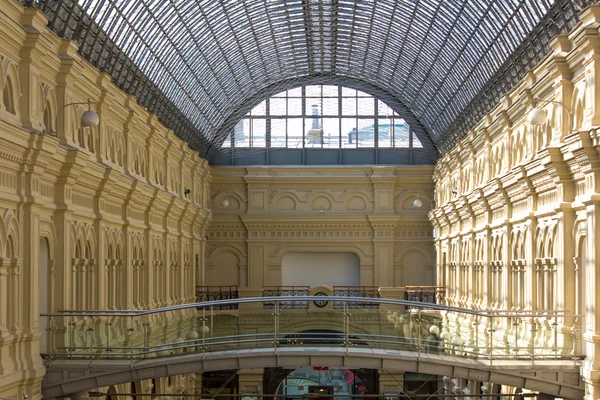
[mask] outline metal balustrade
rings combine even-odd
[[[309,296],[309,286],[263,286],[263,297],[298,296]],[[293,300],[291,301],[283,301],[279,303],[279,309],[308,309],[309,305],[308,301],[302,300]],[[275,307],[275,302],[264,302],[264,309],[271,309]]]
[[[446,294],[446,286],[406,286],[405,291],[405,300],[437,304],[443,304],[445,300]]]
[[[532,364],[544,360],[569,359],[576,362],[581,358],[575,351],[576,331],[560,328],[558,322],[573,317],[562,311],[544,311],[543,315],[532,311],[476,311],[423,302],[363,297],[360,302],[379,307],[352,309],[357,297],[349,296],[269,296],[265,297],[207,301],[152,310],[106,311],[66,311],[41,316],[49,319],[46,332],[49,349],[43,353],[50,368],[54,359],[86,359],[92,364],[95,360],[142,360],[195,352],[204,355],[214,352],[270,348],[276,353],[278,348],[295,346],[356,348],[412,351],[420,355],[426,353],[489,360],[490,366],[498,360],[530,360]],[[539,346],[539,338],[532,335],[542,319],[553,322],[551,346]],[[307,304],[307,308],[284,308],[297,301]],[[315,302],[327,302],[326,306],[317,306]],[[334,303],[342,304],[342,308],[335,308]]]
[[[357,297],[364,298],[380,298],[379,287],[377,286],[333,286],[333,296]],[[378,309],[380,304],[374,303],[352,302],[347,304],[350,309],[366,308],[367,309]],[[343,302],[339,302],[333,301],[333,307],[338,309],[343,308],[344,304]]]
[[[196,286],[196,301],[199,302],[235,299],[239,298],[238,287],[236,286]],[[223,310],[226,309],[236,309],[238,304],[225,304],[221,305],[217,308]]]

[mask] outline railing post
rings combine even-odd
[[[345,341],[346,355],[350,354],[349,353],[349,317],[350,315],[348,309],[348,302],[344,302],[343,313],[344,321]]]
[[[475,354],[475,358],[478,358],[479,354],[479,314],[476,314],[475,317],[475,346],[473,349]]]
[[[489,319],[489,348],[490,364],[490,368],[492,368],[493,364],[493,354],[494,348],[493,350],[494,332],[494,324],[493,315],[490,314],[488,317]]]
[[[148,351],[149,345],[149,335],[148,328],[149,324],[148,319],[148,315],[144,315],[143,330],[144,328],[144,358],[145,360],[148,356],[149,350]]]
[[[86,343],[89,347],[89,365],[90,369],[92,367],[93,353],[93,347],[92,342],[93,336],[91,332],[93,332],[93,330],[92,326],[91,326],[86,329]],[[92,322],[91,322],[92,325],[94,323]],[[93,321],[93,317],[92,320]]]
[[[206,328],[205,330],[206,322],[206,309],[204,306],[202,309],[203,314],[202,319],[202,326],[201,330],[202,334],[202,358],[204,361],[205,357],[206,339]]]
[[[69,352],[68,359],[72,358],[72,354],[74,350],[73,348],[74,338],[74,327],[75,323],[73,321],[73,316],[69,316],[69,324],[68,322],[69,329],[68,333],[69,343]]]
[[[279,305],[280,307],[279,301],[276,301],[275,304],[274,311],[272,314],[274,317],[274,340],[273,344],[274,348],[274,354],[277,354],[278,331],[279,317]]]
[[[418,359],[420,362],[421,354],[421,344],[422,346],[421,339],[421,309],[419,306],[418,313],[418,317],[416,327],[417,325],[417,334],[418,332],[417,339],[418,355]]]
[[[554,321],[553,323],[554,329],[554,339],[553,350],[555,354],[554,354],[556,359],[558,355],[558,326],[557,315],[555,313],[554,317]]]
[[[531,356],[532,366],[536,365],[535,364],[535,337],[537,330],[535,325],[534,316],[532,316],[531,319],[531,336],[532,340],[530,342],[530,346]]]
[[[55,324],[54,317],[49,317],[48,328],[47,327],[48,333],[48,339],[47,343],[48,347],[48,355],[49,365],[51,368],[53,354],[56,353],[55,334]],[[575,353],[574,351],[573,354]]]
[[[133,333],[135,330],[133,326],[134,316],[132,316],[130,320],[130,325],[127,329],[128,334],[129,338],[130,350],[130,367],[133,368]]]

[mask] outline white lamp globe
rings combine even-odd
[[[206,334],[210,332],[210,328],[206,325],[202,325],[200,329],[202,333]]]
[[[444,340],[445,341],[449,340],[450,339],[450,335],[449,332],[445,331],[440,334],[440,339]]]
[[[197,331],[195,330],[193,330],[188,333],[187,338],[189,340],[195,340],[199,338],[199,335]]]
[[[158,356],[167,356],[169,355],[169,351],[168,350],[165,346],[162,346],[158,348],[157,351]]]
[[[222,204],[220,205],[224,208],[228,207],[229,203],[230,202],[226,199],[223,199],[220,204]]]
[[[99,122],[99,117],[94,111],[90,110],[88,110],[82,114],[80,119],[82,127],[94,127],[98,126]]]
[[[423,202],[418,198],[416,198],[413,202],[413,206],[416,208],[421,208],[423,204]]]
[[[440,328],[438,326],[434,325],[432,325],[429,329],[430,334],[434,335],[438,335],[440,332]]]
[[[540,126],[545,124],[547,119],[547,115],[545,111],[541,109],[537,108],[533,108],[529,113],[528,118],[529,125]]]
[[[451,344],[457,346],[462,346],[464,344],[464,340],[459,336],[457,336],[452,339]]]

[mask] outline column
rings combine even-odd
[[[373,239],[374,269],[373,284],[376,286],[390,286],[390,282],[394,282],[394,231],[399,220],[399,216],[393,216],[369,216],[368,218],[373,230]],[[405,283],[401,283],[403,287]]]
[[[253,369],[240,369],[238,372],[238,381],[239,393],[247,395],[249,397],[256,396],[257,399],[262,393],[263,388],[263,384],[264,368],[255,368]]]
[[[379,370],[379,388],[380,394],[385,396],[396,397],[401,394],[404,390],[404,372],[389,372],[385,370]]]

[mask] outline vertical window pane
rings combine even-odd
[[[266,147],[266,119],[252,119],[252,136],[251,147]]]
[[[374,106],[374,100],[371,96],[371,98],[359,98],[358,101],[358,112],[357,110],[358,115],[362,115],[367,116],[375,115]]]
[[[342,98],[342,115],[353,116],[357,115],[356,114],[356,98]]]
[[[378,115],[381,117],[391,117],[393,114],[393,110],[386,104],[380,100],[378,100]]]
[[[322,103],[323,105],[322,115],[331,116],[337,116],[339,113],[339,105],[338,98],[324,98]]]
[[[306,86],[306,97],[321,97],[321,86],[319,85],[309,85],[311,86]]]
[[[358,118],[358,147],[375,147],[375,132],[374,119]]]
[[[320,98],[306,98],[306,111],[305,116],[309,117],[316,114],[317,115],[322,115],[322,105],[321,103],[322,99]]]
[[[269,102],[269,109],[270,115],[275,116],[283,116],[287,115],[286,103],[286,99],[284,98],[271,98]]]
[[[256,106],[251,110],[251,115],[254,116],[262,116],[266,115],[266,100],[264,100]]]
[[[278,119],[271,119],[271,147],[286,147],[286,119],[282,119],[276,118]]]
[[[378,147],[385,148],[392,147],[391,124],[389,119],[381,118],[378,121]]]
[[[302,95],[302,88],[300,87],[298,88],[296,88],[288,90],[288,97],[301,97]]]
[[[394,136],[394,147],[409,147],[409,130],[408,126],[403,119],[393,119],[393,124],[392,128]]]
[[[318,147],[322,147],[323,141],[323,130],[322,126],[323,122],[321,118],[317,115],[306,119],[305,130],[305,147],[312,148]]]
[[[229,134],[226,138],[224,142],[223,143],[222,147],[231,147],[231,134]]]
[[[250,119],[243,119],[234,127],[234,147],[250,147]]]
[[[413,147],[416,148],[423,148],[423,146],[421,142],[417,136],[413,131]]]
[[[295,116],[301,116],[302,114],[302,99],[300,98],[288,98],[288,115]]]
[[[323,147],[328,148],[339,148],[339,135],[340,131],[338,118],[323,118]]]
[[[302,148],[303,138],[303,118],[288,118],[287,121],[288,143],[288,148]]]
[[[341,137],[342,143],[342,147],[357,147],[356,134],[356,118],[342,118],[341,123],[342,129],[341,127],[342,139]]]
[[[324,85],[322,88],[324,97],[337,97],[338,95],[338,86]]]
[[[345,97],[356,97],[356,90],[350,88],[342,87],[342,96]]]

